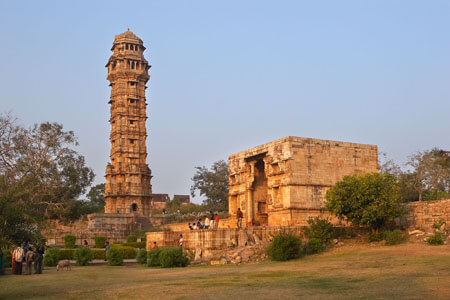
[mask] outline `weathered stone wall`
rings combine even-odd
[[[280,232],[291,232],[295,234],[300,235],[303,227],[256,227],[252,228],[247,228],[239,230],[235,228],[206,230],[171,231],[157,232],[148,232],[146,236],[147,240],[146,250],[150,250],[155,240],[158,246],[169,247],[179,247],[180,234],[183,234],[183,248],[189,250],[193,251],[196,256],[201,252],[204,259],[211,258],[219,251],[237,246],[241,246],[259,244],[265,244],[269,242],[273,236]]]
[[[378,146],[315,139],[295,137],[287,137],[229,156],[229,213],[231,218],[235,218],[237,209],[242,209],[244,216],[244,224],[247,225],[252,220],[262,225],[275,226],[293,226],[304,225],[309,217],[324,213],[319,211],[324,207],[326,191],[337,182],[347,175],[371,173],[378,171]]]
[[[69,234],[77,237],[76,245],[81,245],[84,240],[87,240],[90,245],[94,245],[95,236],[104,236],[112,243],[121,243],[126,241],[126,238],[132,231],[141,229],[145,221],[138,217],[128,214],[104,214],[97,213],[88,215],[86,218],[81,219],[69,224],[65,224],[58,222],[52,222],[48,229],[43,232],[43,234],[47,239],[47,245],[64,245],[64,236]]]
[[[428,231],[431,230],[433,225],[443,219],[446,223],[446,228],[450,230],[450,199],[442,199],[444,200],[439,200],[416,202],[408,203],[408,214],[400,219],[400,224],[405,227],[413,229],[419,229]]]

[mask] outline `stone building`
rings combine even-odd
[[[317,215],[327,216],[329,214],[321,210],[324,205],[326,191],[346,175],[371,173],[378,171],[378,155],[377,146],[288,136],[257,147],[234,154],[229,157],[229,212],[231,218],[236,218],[237,207],[241,209],[244,215],[244,224],[248,224],[253,221],[256,225],[281,226],[290,226],[305,225],[308,218]]]
[[[146,128],[146,84],[150,77],[148,71],[151,67],[143,55],[145,48],[141,39],[129,31],[116,36],[111,51],[113,52],[106,66],[108,73],[107,78],[110,82],[111,90],[110,103],[110,117],[111,131],[110,136],[111,148],[110,157],[111,161],[106,168],[106,177],[105,196],[106,204],[105,213],[133,213],[146,216],[151,215],[151,197],[152,193],[151,178],[151,171],[146,162],[147,155],[146,142],[147,135]]]

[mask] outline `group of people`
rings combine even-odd
[[[219,228],[219,216],[218,214],[214,214],[212,213],[210,217],[206,216],[204,220],[203,219],[199,219],[196,223],[188,223],[188,226],[190,230],[213,229],[218,228]]]
[[[21,275],[22,273],[25,275],[32,275],[32,266],[34,261],[34,266],[35,274],[41,274],[43,269],[43,258],[45,251],[44,245],[37,245],[33,247],[27,243],[26,243],[21,246],[17,246],[11,253],[12,259],[12,274],[17,275]],[[24,274],[22,270],[24,261],[26,266]]]

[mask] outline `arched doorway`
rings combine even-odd
[[[265,172],[265,164],[263,160],[259,159],[255,164],[254,171],[253,194],[254,211],[256,212],[255,217],[255,221],[261,225],[266,224],[268,219],[267,208],[267,197],[268,193],[267,184],[267,178]]]

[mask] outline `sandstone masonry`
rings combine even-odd
[[[305,225],[308,218],[318,215],[329,216],[329,214],[321,211],[324,205],[326,191],[337,182],[347,175],[371,173],[378,171],[378,146],[288,136],[251,149],[240,152],[229,157],[229,213],[231,218],[236,218],[237,207],[244,212],[244,223],[248,225],[249,223],[272,226],[292,226]]]
[[[147,154],[146,143],[147,136],[145,123],[147,118],[146,109],[147,104],[145,96],[146,84],[150,77],[147,72],[151,67],[143,55],[145,48],[141,39],[128,30],[128,31],[115,37],[112,49],[113,53],[106,65],[111,88],[111,96],[108,102],[111,106],[111,116],[110,120],[111,128],[110,140],[111,144],[110,162],[106,168],[106,177],[105,196],[106,204],[105,213],[134,213],[149,216],[151,212],[151,201],[152,187],[150,182],[152,177],[150,169],[146,163]]]

